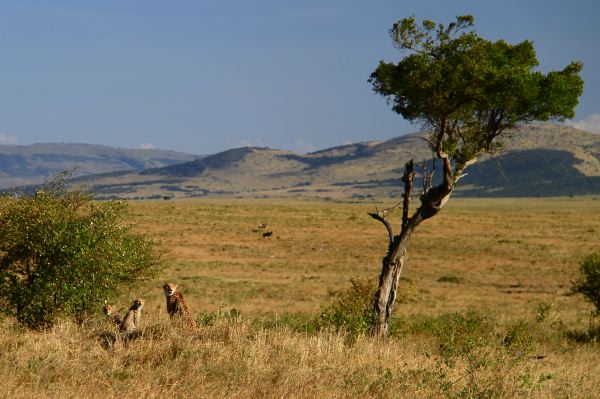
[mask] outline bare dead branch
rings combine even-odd
[[[386,220],[384,215],[383,215],[378,211],[376,212],[367,212],[370,216],[384,224],[388,233],[389,237],[390,245],[393,241],[394,237],[392,227],[390,223]]]
[[[432,158],[431,163],[432,167],[430,172],[427,160],[423,160],[423,187],[422,196],[427,194],[427,192],[431,189],[432,185],[433,178],[435,171],[435,158]]]
[[[392,207],[381,210],[377,210],[377,213],[385,217],[388,213],[390,213],[399,207],[402,206],[402,203],[398,203],[393,206]]]
[[[386,218],[387,214],[390,213],[402,205],[402,203],[398,203],[391,207],[380,210],[376,208],[376,212],[367,212],[370,216],[384,224],[388,232],[389,236],[390,243],[392,243],[394,238],[393,230],[391,225]]]
[[[412,158],[411,160],[406,163],[402,180],[403,180],[405,187],[405,191],[403,197],[403,205],[402,226],[407,226],[409,217],[410,197],[413,185],[414,173],[414,162]]]

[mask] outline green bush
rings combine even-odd
[[[517,320],[510,324],[503,339],[503,345],[506,349],[515,354],[521,356],[529,353],[536,349],[538,344],[535,336],[538,334],[538,326],[526,320],[520,319],[522,320]]]
[[[0,195],[0,304],[2,312],[15,316],[19,323],[30,328],[46,328],[52,326],[58,317],[65,316],[75,317],[80,323],[91,313],[97,311],[103,302],[114,294],[120,286],[150,277],[159,259],[155,256],[154,244],[144,236],[136,233],[124,221],[127,211],[127,204],[121,201],[94,202],[91,194],[77,190],[66,190],[63,178],[55,178],[47,183],[34,194],[18,196]]]
[[[572,290],[583,295],[587,301],[591,302],[596,307],[595,315],[600,315],[600,253],[594,253],[585,257],[580,263],[580,278],[574,282],[572,286]]]
[[[330,328],[347,332],[352,334],[367,333],[371,327],[374,315],[372,308],[376,289],[375,284],[364,279],[350,279],[352,285],[348,290],[334,293],[334,298],[333,302],[322,309],[318,323],[318,328]]]
[[[435,336],[438,341],[440,354],[445,358],[449,358],[459,356],[465,356],[477,349],[488,346],[494,342],[495,338],[495,321],[486,314],[474,311],[470,311],[465,314],[455,313],[449,313],[427,318],[411,326],[410,332],[415,333],[422,333]]]

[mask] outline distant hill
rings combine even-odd
[[[253,197],[299,197],[368,198],[398,196],[403,192],[401,178],[404,164],[413,157],[418,163],[433,156],[425,143],[423,133],[414,133],[382,142],[364,142],[330,148],[307,154],[298,154],[288,151],[258,147],[238,148],[186,162],[139,171],[110,173],[79,178],[76,182],[91,186],[103,198],[117,197],[134,198],[187,197],[214,195]],[[532,124],[513,131],[503,152],[495,156],[485,156],[467,170],[467,174],[459,183],[455,195],[470,196],[543,196],[600,194],[600,136],[562,125],[548,124]]]
[[[85,144],[35,144],[11,146],[0,145],[0,189],[30,184],[37,184],[46,177],[67,170],[75,169],[73,175],[78,176],[118,171],[124,171],[142,170],[157,167],[161,167],[193,160],[199,156],[185,153],[155,149],[125,149],[106,146]]]

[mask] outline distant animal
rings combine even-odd
[[[196,329],[196,324],[181,293],[177,291],[177,285],[172,283],[165,283],[163,287],[166,298],[166,306],[168,314],[172,318],[178,318],[182,319],[186,323],[189,328]]]
[[[110,304],[106,304],[103,308],[103,311],[105,315],[107,320],[112,324],[117,325],[115,326],[120,326],[122,322],[122,319],[120,315],[114,306]]]
[[[144,304],[144,300],[140,299],[134,299],[132,305],[123,319],[120,325],[120,331],[130,333],[136,330],[139,326],[141,314],[141,310]]]
[[[258,225],[258,229],[264,229],[268,226],[267,223],[262,223]]]
[[[273,232],[271,231],[267,231],[269,232],[266,232],[262,234],[263,238],[265,238],[269,237],[273,235]]]

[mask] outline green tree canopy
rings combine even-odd
[[[440,154],[447,154],[463,166],[483,151],[494,151],[500,143],[494,140],[508,129],[525,122],[570,118],[574,117],[574,109],[582,92],[583,82],[579,75],[583,65],[579,62],[572,62],[561,71],[553,71],[546,74],[535,70],[538,63],[532,42],[526,40],[514,45],[501,40],[494,42],[479,37],[472,28],[474,21],[472,16],[460,16],[446,27],[427,20],[418,25],[413,17],[404,19],[394,24],[390,32],[396,47],[411,53],[396,64],[382,61],[369,79],[373,86],[374,91],[386,97],[394,110],[408,120],[417,123],[432,131],[430,142],[434,150]]]

